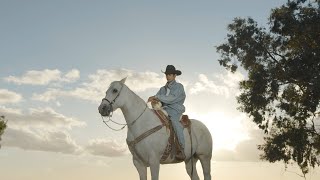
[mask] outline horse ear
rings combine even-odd
[[[120,82],[124,84],[127,78],[126,76],[125,78],[123,78]]]

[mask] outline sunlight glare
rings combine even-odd
[[[190,114],[190,118],[193,118],[199,120],[205,124],[208,128],[211,133],[213,140],[213,150],[225,149],[228,150],[234,150],[238,144],[242,141],[249,139],[249,137],[247,131],[247,127],[245,127],[245,122],[244,124],[245,116],[246,115],[243,115],[235,117],[229,116],[226,114],[222,112],[209,112],[206,114]]]

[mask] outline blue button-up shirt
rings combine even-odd
[[[184,86],[180,83],[179,83],[174,80],[170,82],[169,82],[164,86],[160,88],[160,89],[155,96],[157,98],[163,103],[164,108],[171,108],[182,114],[184,111],[185,113],[185,107],[183,104],[185,100],[186,96],[184,89]]]

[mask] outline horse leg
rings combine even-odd
[[[200,180],[198,175],[197,172],[196,168],[196,164],[198,160],[198,158],[194,156],[193,157],[186,161],[185,160],[185,165],[187,172],[191,179],[192,180]]]
[[[133,162],[139,174],[140,178],[140,180],[147,180],[147,167],[140,161],[134,158],[133,157]]]
[[[204,180],[211,180],[211,155],[207,156],[209,155],[199,155],[199,157],[202,167],[204,176]]]
[[[150,164],[151,178],[153,180],[158,180],[159,179],[159,175],[160,163],[153,163],[155,164]]]
[[[158,180],[159,179],[159,175],[160,163],[155,163],[150,165],[151,177],[152,180]]]

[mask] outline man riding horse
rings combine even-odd
[[[165,72],[164,73],[166,76],[167,81],[166,85],[160,88],[160,89],[155,96],[152,96],[148,98],[148,102],[150,102],[156,100],[160,100],[163,105],[163,109],[167,112],[172,123],[173,128],[176,133],[183,152],[183,148],[185,147],[185,142],[183,132],[183,127],[181,123],[180,124],[180,119],[181,115],[185,112],[185,107],[183,104],[185,100],[186,96],[184,89],[184,86],[180,83],[176,82],[176,76],[178,76],[182,74],[180,70],[176,70],[176,68],[172,65],[168,65]]]
[[[183,152],[184,158],[178,160],[177,155],[180,153],[172,147],[168,140],[172,141],[172,134],[167,129],[165,124],[161,122],[154,110],[148,108],[146,102],[131,90],[125,83],[126,78],[119,81],[114,81],[110,84],[102,101],[98,108],[99,112],[102,117],[109,117],[108,121],[116,123],[111,119],[113,111],[120,109],[124,115],[126,123],[123,127],[127,126],[127,136],[126,140],[133,158],[133,162],[139,174],[140,180],[147,180],[147,168],[150,167],[151,176],[152,180],[159,180],[159,174],[160,164],[164,164],[175,163],[184,161],[187,172],[189,176],[192,180],[200,180],[196,168],[197,161],[200,160],[202,165],[204,180],[211,180],[212,137],[207,127],[201,121],[194,119],[190,119],[189,127],[182,131],[182,127],[179,122],[180,116],[185,110],[183,104],[186,97],[183,86],[175,81],[176,75],[181,75],[181,71],[177,70],[172,65],[168,65],[165,72],[168,82],[166,86],[162,87],[156,95],[149,98],[148,100],[151,101],[158,99],[165,105],[164,109],[167,110],[172,122],[173,127],[178,135],[178,139],[184,148]],[[171,156],[163,156],[167,153],[175,152],[178,154]]]

